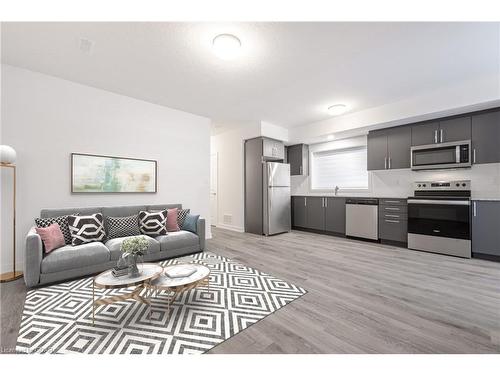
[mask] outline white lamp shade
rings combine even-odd
[[[16,151],[11,147],[7,145],[0,145],[0,161],[1,163],[12,164],[15,162],[16,158]]]

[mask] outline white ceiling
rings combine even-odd
[[[341,102],[351,106],[351,113],[397,101],[461,82],[499,73],[499,23],[218,23],[2,23],[2,62],[14,65],[211,118],[216,122],[223,124],[263,120],[289,128],[329,118],[326,109],[329,105]],[[233,33],[241,39],[244,53],[236,60],[224,61],[214,56],[210,48],[212,38],[219,33]],[[96,41],[93,53],[87,56],[78,49],[78,41],[81,36]]]

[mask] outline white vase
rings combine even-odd
[[[7,145],[0,145],[0,161],[1,163],[12,164],[15,162],[16,158],[16,151],[11,147]]]

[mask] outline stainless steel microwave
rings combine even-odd
[[[463,168],[471,166],[471,140],[466,141],[450,142],[416,146],[411,147],[411,169],[414,170],[441,169],[450,168]]]

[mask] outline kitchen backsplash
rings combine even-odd
[[[385,197],[407,197],[413,195],[412,183],[418,181],[455,180],[471,180],[472,194],[472,198],[483,199],[500,199],[500,163],[474,165],[471,169],[444,170],[426,171],[411,171],[410,169],[369,171],[370,185],[369,191],[355,192],[339,192],[339,196],[362,196]],[[334,195],[333,192],[327,193],[323,191],[311,191],[310,186],[309,177],[299,176],[292,176],[291,181],[291,195],[319,195],[323,196]]]

